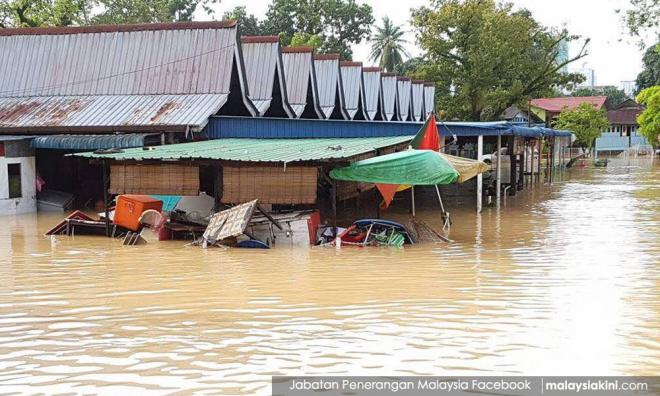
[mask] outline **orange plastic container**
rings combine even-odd
[[[139,219],[141,215],[145,210],[152,209],[159,211],[162,211],[163,202],[146,195],[133,195],[127,194],[118,196],[114,217],[114,224],[118,225],[133,231],[137,231],[140,227]]]

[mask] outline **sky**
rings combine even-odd
[[[630,0],[513,0],[514,8],[528,8],[539,22],[546,26],[560,27],[565,26],[571,34],[577,34],[591,39],[588,49],[589,55],[569,66],[569,72],[585,67],[595,69],[596,85],[612,85],[619,86],[621,81],[634,80],[641,69],[641,60],[643,52],[631,38],[624,32],[620,14],[615,13],[617,9],[627,9]],[[429,0],[358,0],[359,3],[367,3],[372,6],[377,25],[382,17],[387,16],[408,31],[406,37],[409,42],[409,52],[414,56],[422,52],[415,43],[415,38],[410,25],[410,9],[429,4]],[[265,14],[270,0],[221,0],[220,4],[214,6],[216,12],[215,17],[220,18],[224,12],[240,5],[246,6],[248,11],[261,19]],[[369,44],[363,42],[353,47],[354,60],[361,61],[368,65]],[[571,56],[579,51],[578,45],[574,45],[569,49]],[[199,20],[206,19],[200,15]]]

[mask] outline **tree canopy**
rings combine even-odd
[[[193,14],[200,6],[209,14],[213,13],[209,6],[214,3],[219,3],[220,0],[1,0],[0,5],[0,28],[19,27],[60,26],[95,24],[151,23],[158,22],[187,21],[192,20]]]
[[[507,107],[515,104],[524,105],[530,98],[552,94],[553,88],[569,86],[583,80],[581,75],[561,72],[564,66],[585,56],[588,39],[584,41],[577,55],[560,61],[561,44],[580,38],[569,34],[566,30],[556,31],[543,27],[526,10],[514,12],[510,3],[497,4],[492,0],[437,0],[431,8],[424,7],[414,10],[412,23],[416,30],[418,41],[428,61],[415,73],[417,77],[435,81],[439,108],[447,110],[448,117],[472,120],[489,120],[497,118]]]
[[[625,11],[624,16],[625,25],[631,36],[640,38],[640,45],[643,46],[642,36],[645,32],[649,31],[658,38],[660,34],[659,30],[660,26],[660,1],[656,0],[630,0],[630,8]]]
[[[660,42],[646,49],[642,59],[643,67],[642,71],[637,75],[636,83],[638,91],[648,88],[655,85],[660,85]]]
[[[660,145],[658,139],[660,135],[660,84],[652,87],[644,89],[637,97],[638,102],[646,105],[646,109],[637,117],[637,121],[640,126],[639,132],[646,138],[649,143],[656,147]]]
[[[604,86],[602,87],[580,87],[576,89],[571,92],[571,96],[577,97],[592,96],[607,96],[610,104],[613,106],[615,106],[623,102],[629,98],[624,91],[614,86]]]
[[[591,104],[587,103],[583,103],[574,109],[561,112],[556,118],[553,123],[554,128],[569,130],[575,133],[576,139],[575,143],[580,147],[585,148],[590,152],[595,143],[595,139],[599,137],[604,130],[608,129],[610,125],[604,111],[598,109]]]
[[[264,30],[270,34],[279,34],[284,45],[289,45],[296,33],[316,35],[322,40],[318,50],[322,53],[337,52],[345,59],[351,60],[352,56],[351,44],[356,44],[368,38],[374,21],[372,7],[366,4],[357,4],[355,0],[273,0],[269,6],[264,23]]]
[[[263,24],[259,19],[252,14],[248,14],[247,10],[245,6],[238,6],[224,13],[222,18],[225,20],[234,20],[239,22],[240,31],[242,35],[256,36],[265,34]]]
[[[77,25],[89,23],[88,16],[92,5],[90,0],[2,0],[0,3],[0,28],[25,27],[52,26],[62,26]]]

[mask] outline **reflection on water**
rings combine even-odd
[[[167,394],[268,394],[270,375],[323,374],[509,374],[658,375],[660,371],[660,165],[646,162],[613,162],[608,169],[573,170],[551,188],[535,189],[510,200],[500,213],[488,208],[479,218],[469,210],[454,210],[453,244],[394,249],[331,248],[254,250],[185,248],[180,241],[131,248],[100,237],[48,238],[41,236],[59,217],[43,215],[1,219],[0,245],[0,392],[34,393]],[[439,226],[436,213],[428,212],[425,218]]]

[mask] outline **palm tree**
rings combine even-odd
[[[371,48],[370,58],[373,62],[378,60],[381,67],[390,72],[395,70],[396,66],[403,63],[403,56],[410,57],[404,46],[408,41],[402,38],[405,32],[399,26],[394,25],[388,17],[383,17],[382,22],[382,27],[376,25],[376,33],[373,38]]]

